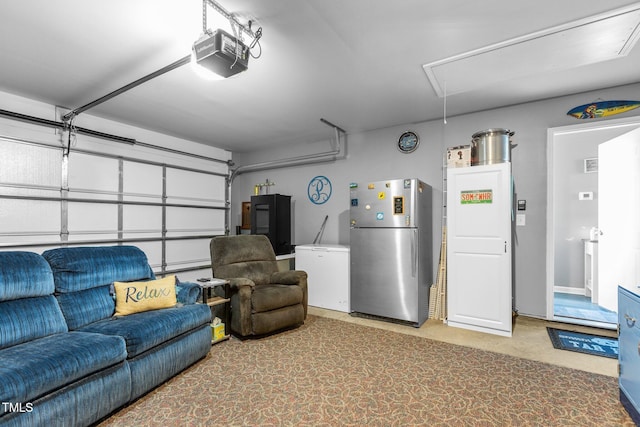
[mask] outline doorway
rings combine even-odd
[[[569,323],[612,329],[617,328],[617,314],[599,305],[593,287],[597,285],[598,245],[598,173],[597,169],[598,145],[634,129],[640,127],[640,116],[624,119],[609,120],[548,129],[547,138],[547,319]]]

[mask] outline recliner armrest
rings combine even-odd
[[[299,285],[307,279],[307,272],[300,270],[293,270],[291,271],[281,271],[273,273],[270,278],[270,283],[284,284],[287,285]]]
[[[229,278],[230,287],[231,287],[233,291],[233,288],[239,289],[244,286],[254,287],[255,283],[251,280],[247,278]]]
[[[245,278],[227,278],[230,284],[231,312],[231,330],[243,336],[251,335],[252,331],[252,297],[253,291],[256,285],[251,279]],[[216,289],[221,290],[221,286]]]
[[[198,284],[190,282],[184,282],[176,281],[176,290],[177,302],[183,304],[194,304],[200,299],[201,295],[201,288]]]

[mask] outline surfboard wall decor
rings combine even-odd
[[[578,119],[588,119],[606,117],[626,112],[640,107],[640,101],[616,100],[611,101],[600,101],[578,106],[570,110],[567,114]]]

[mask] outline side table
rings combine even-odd
[[[212,344],[229,339],[230,335],[228,332],[228,325],[230,314],[230,300],[229,296],[230,292],[230,285],[228,280],[214,278],[207,281],[199,281],[198,283],[202,290],[202,302],[210,307],[214,307],[220,305],[224,305],[223,311],[224,335],[222,338],[215,340],[212,339]],[[212,294],[211,290],[220,286],[223,287],[223,296]]]

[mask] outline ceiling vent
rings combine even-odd
[[[640,26],[640,2],[630,7],[619,9],[519,37],[489,46],[423,65],[423,69],[435,91],[439,97],[467,92],[518,78],[574,68],[606,61],[625,56],[629,53],[639,38]]]

